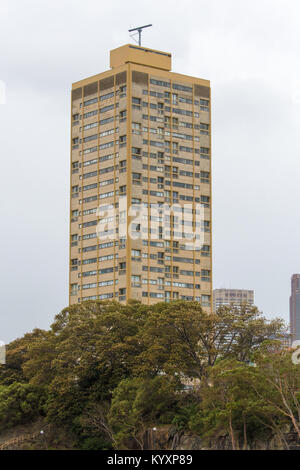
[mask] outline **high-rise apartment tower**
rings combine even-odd
[[[300,274],[294,274],[291,279],[291,285],[290,308],[290,331],[292,340],[300,340]]]
[[[171,72],[171,54],[133,45],[125,45],[110,52],[110,70],[72,84],[71,125],[70,270],[70,305],[89,299],[114,299],[125,302],[133,298],[149,304],[164,300],[179,299],[198,300],[207,310],[211,309],[212,290],[211,273],[211,118],[210,81]],[[178,235],[184,223],[193,229],[201,245],[194,245]],[[186,223],[181,221],[180,207],[185,207],[190,218]],[[161,210],[174,204],[169,219]],[[141,207],[147,210],[139,222],[136,215]],[[201,211],[201,222],[196,220]]]

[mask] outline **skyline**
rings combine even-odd
[[[299,56],[299,7],[296,2],[264,1],[241,6],[237,1],[228,1],[225,7],[219,0],[208,6],[203,0],[193,6],[195,13],[190,19],[190,31],[178,40],[178,31],[182,31],[180,10],[166,20],[171,3],[143,5],[133,2],[130,12],[120,1],[106,7],[87,0],[84,12],[77,1],[53,2],[52,7],[31,0],[18,5],[16,1],[4,1],[1,6],[1,48],[3,63],[0,79],[6,83],[7,104],[0,105],[2,164],[3,178],[0,210],[3,227],[1,253],[2,268],[1,283],[2,305],[0,340],[9,341],[36,327],[47,328],[57,313],[67,305],[68,278],[67,274],[69,215],[69,95],[72,82],[108,69],[109,49],[131,42],[127,30],[140,24],[152,23],[153,27],[143,33],[143,46],[172,52],[174,71],[210,79],[212,88],[213,242],[213,288],[229,287],[254,290],[257,305],[268,318],[279,316],[288,321],[288,308],[291,276],[299,271],[299,216],[297,212],[299,161],[297,157],[299,150],[300,65]]]

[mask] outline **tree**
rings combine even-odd
[[[137,302],[132,302],[125,306],[115,302],[90,301],[77,305],[70,306],[57,315],[50,331],[38,340],[29,348],[27,361],[23,368],[26,375],[32,384],[47,385],[49,390],[48,409],[48,417],[56,422],[73,422],[76,416],[80,415],[88,401],[110,400],[114,389],[122,379],[131,375],[136,359],[143,347],[136,337],[138,330],[143,324],[147,307],[143,306]]]
[[[22,338],[17,339],[13,341],[6,346],[6,364],[0,367],[0,385],[9,385],[15,382],[23,383],[27,382],[26,376],[23,371],[23,367],[28,359],[28,351],[32,344],[45,334],[48,334],[44,330],[36,329],[29,333],[25,334]]]
[[[188,377],[196,377],[200,378],[204,376],[208,366],[212,366],[216,359],[217,354],[214,342],[214,326],[217,320],[215,315],[210,315],[204,312],[198,302],[177,301],[169,303],[159,303],[151,307],[146,322],[139,336],[145,347],[138,358],[136,369],[137,373],[153,376],[161,372],[173,375],[182,373]]]
[[[268,321],[256,307],[244,304],[237,306],[232,305],[228,306],[221,306],[217,311],[217,316],[219,320],[217,323],[217,329],[223,333],[216,336],[217,342],[216,348],[222,357],[232,357],[239,361],[245,362],[249,362],[254,352],[260,348],[264,341],[277,338],[286,333],[286,328],[282,319],[275,319]]]
[[[181,429],[191,429],[209,438],[229,434],[233,448],[246,447],[256,434],[276,433],[285,442],[282,428],[287,423],[291,423],[299,436],[299,372],[277,348],[266,347],[264,341],[271,337],[278,337],[284,330],[281,320],[268,322],[256,308],[247,306],[236,307],[222,307],[215,315],[204,312],[198,302],[178,301],[147,306],[133,300],[126,305],[110,301],[91,301],[67,307],[57,315],[49,331],[35,330],[7,346],[7,364],[0,367],[0,424],[23,422],[45,413],[48,420],[77,435],[77,445],[86,448],[108,448],[113,442],[115,447],[129,447],[133,440],[141,449],[144,445],[145,431],[158,424],[174,424]],[[191,392],[185,393],[182,384],[190,381],[198,386]],[[257,367],[248,367],[249,362],[255,355]]]
[[[256,354],[255,359],[256,367],[252,375],[251,386],[255,393],[258,399],[262,403],[261,414],[267,422],[267,424],[277,432],[284,422],[288,422],[292,425],[300,440],[300,364],[293,364],[291,352],[281,348],[277,341],[273,342],[266,342],[261,350]],[[280,427],[273,417],[280,417]]]
[[[104,434],[114,446],[117,446],[117,443],[114,437],[113,432],[109,424],[108,419],[108,415],[110,408],[110,403],[106,402],[100,403],[92,403],[88,405],[83,414],[80,418],[80,422],[84,430],[89,434],[93,434],[97,433],[101,435]]]
[[[178,382],[172,378],[165,376],[158,376],[152,379],[134,378],[122,380],[118,386],[114,391],[108,421],[113,433],[115,442],[119,448],[125,448],[130,440],[134,440],[140,449],[144,449],[144,435],[147,429],[159,422],[171,422],[177,410],[177,404],[179,397],[176,393],[180,386]]]
[[[29,422],[44,414],[44,407],[46,398],[46,394],[44,389],[40,387],[36,387],[28,384],[20,383],[16,382],[8,386],[0,386],[0,431],[2,431],[18,424],[24,424]]]
[[[215,315],[204,312],[198,302],[176,301],[168,303],[159,303],[150,307],[147,319],[139,336],[145,347],[138,359],[136,370],[138,374],[154,375],[161,371],[170,374],[181,373],[191,378],[205,379],[210,367],[213,367],[217,360],[228,358],[234,358],[239,361],[248,362],[253,354],[265,340],[273,336],[278,336],[285,330],[282,320],[275,320],[268,322],[255,307],[242,306],[238,308],[231,306],[221,307]]]
[[[199,394],[199,406],[198,411],[190,420],[189,425],[191,429],[198,432],[209,441],[211,439],[226,435],[230,436],[232,449],[236,450],[240,448],[247,449],[248,442],[261,434],[266,435],[264,427],[261,422],[257,417],[258,404],[255,394],[249,385],[252,371],[253,368],[241,362],[231,359],[222,360],[210,370],[208,381],[202,384]]]

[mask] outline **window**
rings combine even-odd
[[[83,175],[83,179],[86,179],[92,177],[97,176],[98,172],[97,171],[93,171],[91,172],[86,173]]]
[[[140,156],[141,154],[141,148],[133,147],[132,148],[132,153],[133,155],[137,155]]]
[[[104,95],[100,96],[100,101],[108,99],[114,96],[114,92],[109,92],[111,93],[108,93]]]
[[[132,182],[133,184],[137,184],[140,185],[141,183],[141,174],[139,173],[132,173]]]
[[[71,283],[71,296],[76,295],[77,295],[78,289],[78,285],[77,283],[73,283],[72,285]]]
[[[124,122],[125,121],[127,116],[127,112],[126,110],[122,110],[119,114],[119,116],[120,122]]]
[[[109,167],[103,168],[99,170],[99,174],[105,174],[109,172],[114,171],[114,168],[118,169],[117,168],[117,165],[116,167],[112,166],[111,166]]]
[[[210,176],[209,172],[203,171],[202,170],[200,175],[201,177],[201,183],[209,183],[209,176]]]
[[[114,196],[114,191],[112,191],[110,192],[104,193],[99,195],[99,199],[102,199]]]
[[[78,173],[79,169],[78,171],[79,167],[79,162],[73,162],[72,165],[72,174]]]
[[[137,275],[132,275],[131,278],[131,286],[134,287],[140,287],[141,285],[141,276]]]
[[[141,124],[134,122],[132,124],[132,132],[136,134],[140,134],[141,132]]]
[[[209,106],[209,101],[204,99],[200,99],[200,105],[205,106]]]
[[[163,81],[154,79],[150,79],[150,83],[154,85],[166,87],[170,88],[170,83],[168,82]]]
[[[178,90],[182,91],[189,92],[191,93],[192,91],[192,87],[190,87],[174,83],[173,82],[172,88]]]
[[[112,184],[114,183],[114,179],[112,177],[112,179],[101,181],[99,184],[100,187]],[[118,178],[116,178],[116,183],[118,182]]]
[[[210,256],[210,246],[208,245],[203,245],[202,248],[201,252],[202,256]]]
[[[126,273],[126,262],[120,262],[119,265],[119,274],[122,275]]]
[[[209,135],[209,125],[204,123],[200,123],[200,134],[205,135]]]
[[[108,118],[107,118],[99,121],[99,124],[102,125],[106,124],[110,122],[114,121],[114,117],[113,116]]]
[[[203,206],[203,207],[208,208],[209,208],[209,206],[210,198],[207,196],[201,195],[201,202]]]
[[[158,137],[162,139],[164,138],[164,128],[162,127],[158,127],[157,132],[158,130]]]
[[[174,142],[173,140],[172,145],[172,149],[173,153],[178,154],[178,142]]]
[[[83,186],[83,191],[91,190],[92,189],[97,188],[97,183],[93,183],[93,184]]]
[[[203,147],[200,148],[200,153],[205,154],[207,154],[208,156],[209,152],[209,148]]]
[[[178,104],[178,95],[174,93],[172,93],[172,104]],[[173,87],[174,89],[174,86]]]
[[[131,255],[133,259],[140,259],[141,257],[141,250],[133,249],[131,251]]]
[[[82,226],[83,228],[87,228],[88,227],[97,225],[97,220],[93,221],[91,221],[83,223]],[[81,224],[79,224],[79,228],[81,228]]]
[[[126,165],[127,161],[125,160],[124,160],[120,161],[120,163],[119,168],[120,166],[119,172],[121,173],[126,172]]]
[[[99,162],[102,162],[113,159],[114,158],[114,154],[108,154],[110,155],[105,155],[99,158]],[[118,153],[116,153],[115,155],[116,159],[118,157]],[[100,173],[101,175],[101,171],[100,169]]]
[[[211,231],[210,230],[210,222],[208,221],[204,221],[206,220],[202,221],[201,222],[202,231],[207,232]]]
[[[98,102],[98,98],[94,98],[84,101],[83,105],[86,106],[93,104],[97,102]],[[81,102],[80,107],[82,107],[82,103]]]
[[[90,246],[82,248],[82,252],[84,253],[86,252],[93,251],[97,250],[97,245],[92,245],[94,246]]]
[[[83,127],[83,131],[84,130],[88,130],[92,128],[94,128],[98,126],[98,122],[93,122],[95,123],[88,124]],[[81,130],[82,128],[80,128],[80,132]]]
[[[82,212],[83,215],[87,215],[94,214],[97,212],[97,208],[96,207],[93,209],[87,209]]]
[[[112,142],[109,142],[99,145],[99,149],[101,150],[115,146],[114,145],[114,141],[110,141]],[[97,147],[96,148],[97,150]]]
[[[192,100],[193,99],[181,97],[179,98],[179,102],[180,102],[188,104],[192,104],[193,103]]]
[[[201,298],[201,302],[203,306],[205,306],[209,307],[210,305],[210,296],[208,295],[202,295]]]
[[[93,153],[93,152],[97,151],[98,147],[97,149],[97,146],[93,147],[92,147],[84,150],[83,153],[84,155],[89,153]],[[81,151],[80,154],[81,156]]]
[[[201,270],[201,280],[204,282],[210,282],[210,271],[208,270]]]
[[[97,134],[96,134],[83,138],[83,142],[85,143],[90,141],[95,140],[98,138]]]
[[[125,84],[124,86],[120,86],[120,98],[125,97],[123,96],[127,96],[126,95],[127,88]]]
[[[83,116],[85,119],[95,115],[98,114],[98,110],[93,110],[95,111],[91,111],[87,113],[83,114]]]
[[[115,128],[104,131],[99,134],[100,137],[104,137],[112,134],[116,132],[117,134],[118,132],[118,128],[114,129]]]
[[[132,97],[132,105],[133,109],[140,109],[141,105],[141,99],[136,97]]]
[[[109,105],[102,108],[100,108],[100,113],[103,113],[108,111],[114,109],[114,104],[110,105]]]

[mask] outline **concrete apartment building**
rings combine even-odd
[[[211,257],[211,116],[210,81],[171,72],[171,54],[134,45],[125,45],[110,52],[110,70],[72,84],[71,125],[70,270],[69,283],[70,304],[96,299],[114,299],[125,302],[132,298],[147,304],[174,299],[198,300],[209,312],[212,306]],[[176,213],[171,216],[169,225],[159,211],[156,218],[149,213],[152,206],[163,207],[164,204],[190,204],[191,225],[202,242],[201,248],[191,249],[175,237]],[[131,212],[136,206],[148,209],[148,229],[133,221],[137,219]],[[105,216],[96,209],[100,206],[115,208],[116,216]],[[201,207],[203,216],[200,224],[196,221],[197,207]],[[142,232],[143,238],[128,236],[128,226],[138,235]],[[112,223],[113,218],[116,224],[114,229],[105,229],[105,223]]]
[[[250,305],[254,304],[254,290],[234,289],[213,289],[213,311],[215,312],[219,306],[226,305],[233,305],[237,306],[243,303],[246,303]]]
[[[291,280],[291,285],[290,308],[290,329],[291,337],[292,341],[300,340],[300,274],[293,274]]]

